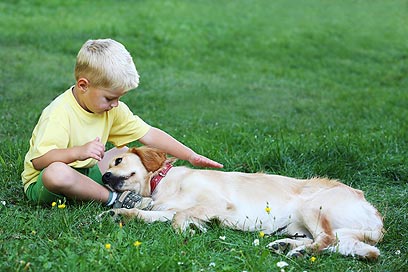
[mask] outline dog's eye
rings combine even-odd
[[[117,158],[115,161],[115,166],[116,166],[121,163],[122,159],[123,158]]]

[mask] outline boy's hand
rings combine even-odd
[[[78,160],[85,160],[91,158],[95,159],[99,161],[104,157],[105,146],[100,142],[99,136],[96,139],[84,145],[80,146],[70,147],[72,148],[53,149],[49,151],[43,155],[39,157],[32,159],[32,163],[35,169],[39,171],[47,167],[52,163],[57,161],[62,162],[68,164]]]
[[[83,145],[78,147],[79,149],[78,160],[85,160],[91,158],[95,159],[99,161],[103,158],[105,150],[105,146],[104,145],[100,140],[98,136],[96,139]]]
[[[193,165],[195,166],[202,167],[219,168],[223,168],[223,165],[219,163],[205,157],[201,155],[195,154],[193,155],[192,155],[188,161]]]

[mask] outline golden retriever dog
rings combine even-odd
[[[129,209],[114,209],[108,212],[141,219],[146,222],[171,221],[174,228],[184,232],[191,224],[203,231],[207,230],[205,222],[216,220],[223,226],[242,231],[261,231],[268,235],[278,234],[288,238],[280,239],[272,242],[267,246],[273,251],[295,257],[300,257],[307,253],[325,250],[372,260],[380,256],[380,250],[374,246],[383,238],[383,224],[381,215],[364,197],[363,192],[336,181],[324,178],[301,179],[258,173],[225,172],[221,171],[192,169],[184,166],[173,167],[174,158],[169,158],[161,151],[146,147],[130,148],[129,151],[113,159],[108,170],[103,176],[104,183],[117,191],[132,190],[146,197],[152,197],[153,203],[151,210]]]

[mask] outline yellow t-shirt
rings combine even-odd
[[[90,113],[84,110],[77,102],[72,93],[72,88],[70,88],[49,104],[43,111],[38,122],[33,131],[30,141],[30,148],[25,157],[22,179],[25,192],[29,185],[36,181],[40,172],[33,167],[31,160],[37,158],[54,149],[68,148],[83,145],[99,137],[102,143],[110,142],[116,146],[122,146],[139,139],[145,135],[151,127],[137,116],[132,113],[125,103],[119,102],[118,106],[106,112],[99,114]],[[83,161],[75,161],[69,165],[76,168],[88,168],[93,166],[98,162],[94,159],[88,159]]]

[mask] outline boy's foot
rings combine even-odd
[[[115,208],[124,208],[129,209],[136,208],[144,210],[149,210],[153,207],[153,202],[152,198],[147,197],[143,197],[140,195],[132,191],[125,191],[123,192],[118,194],[118,195],[112,207]]]

